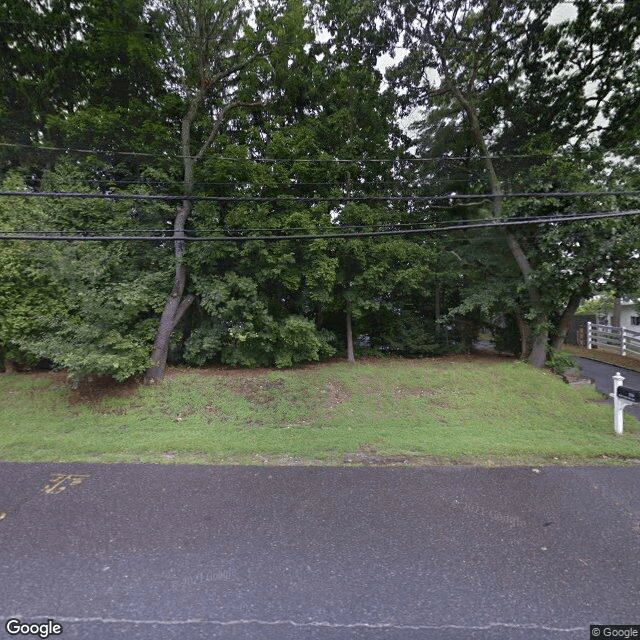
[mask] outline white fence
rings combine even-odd
[[[623,355],[627,355],[640,356],[640,331],[635,331],[624,328],[603,325],[587,322],[587,348],[599,348],[603,349],[614,350]]]

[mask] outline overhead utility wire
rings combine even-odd
[[[89,185],[120,186],[142,186],[157,187],[165,185],[173,185],[182,188],[185,182],[181,179],[149,180],[142,179],[132,180],[104,177],[95,177],[93,178],[74,178],[74,183],[80,183]],[[348,187],[354,189],[362,186],[364,178],[357,178],[358,182],[353,181],[349,186],[346,179],[329,182],[325,181],[305,182],[280,182],[274,185],[263,185],[269,189],[279,188],[320,187],[334,187],[343,189]],[[199,186],[239,188],[255,186],[255,182],[244,180],[221,182],[202,180],[198,180],[195,185]],[[446,183],[457,182],[467,184],[484,179],[484,175],[476,174],[471,174],[466,178],[446,178]],[[399,181],[384,180],[380,181],[373,179],[367,183],[377,186],[398,186]]]
[[[237,196],[164,195],[142,194],[110,193],[57,192],[0,191],[0,197],[24,197],[28,198],[37,197],[83,199],[127,200],[174,201],[228,202],[310,202],[314,203],[327,202],[366,201],[393,201],[420,202],[456,200],[491,200],[497,198],[548,198],[618,196],[622,195],[633,196],[640,196],[640,190],[608,190],[606,191],[564,191],[542,192],[508,192],[500,194],[485,193],[481,194],[453,194],[429,196],[415,195],[373,195],[307,196]]]
[[[623,211],[609,211],[531,218],[498,220],[494,219],[486,219],[459,225],[451,225],[418,229],[396,229],[392,230],[348,233],[336,233],[256,236],[210,236],[200,237],[181,234],[168,236],[106,236],[19,234],[0,233],[0,240],[61,241],[159,241],[222,242],[283,241],[370,237],[415,235],[467,229],[560,223],[575,221],[609,218],[618,218],[639,215],[640,209]]]
[[[212,156],[213,159],[236,162],[281,163],[303,162],[308,163],[352,163],[369,162],[374,163],[397,162],[427,162],[449,160],[461,161],[478,160],[485,160],[484,156],[450,155],[442,155],[440,156],[408,157],[374,158],[265,158],[258,157],[250,158],[241,158],[234,156]],[[134,156],[167,158],[194,159],[195,155],[185,156],[181,154],[163,152],[122,151],[103,149],[85,149],[69,147],[63,147],[0,142],[0,147],[25,148],[35,150],[69,152],[92,154]],[[564,158],[562,153],[540,153],[500,154],[488,156],[494,160],[520,158]],[[602,152],[619,151],[637,151],[634,147],[621,146],[602,150]],[[571,153],[588,154],[601,152],[601,150],[572,150]]]

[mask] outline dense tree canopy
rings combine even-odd
[[[258,2],[211,0],[120,0],[112,2],[4,2],[0,46],[0,177],[6,196],[0,196],[0,231],[153,236],[155,241],[0,241],[0,350],[7,363],[42,363],[67,368],[74,378],[106,373],[120,380],[145,373],[147,382],[162,379],[167,361],[197,366],[219,362],[243,366],[284,366],[345,354],[352,361],[362,349],[419,356],[469,348],[481,329],[493,330],[497,342],[539,366],[562,343],[570,318],[581,301],[603,288],[621,295],[638,289],[640,237],[636,217],[619,217],[515,226],[514,221],[637,209],[638,103],[638,23],[635,4],[576,0],[573,15],[557,20],[558,3],[545,1],[406,0],[262,0]],[[269,235],[322,236],[326,234],[362,234],[357,236],[270,241]],[[133,194],[178,197],[173,201],[113,199]],[[96,198],[19,196],[34,192],[87,194]],[[438,226],[456,227],[486,221],[494,226],[439,232]],[[189,242],[197,237],[237,237],[235,241]],[[361,235],[383,231],[418,231],[430,232],[401,235]]]

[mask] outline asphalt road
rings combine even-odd
[[[584,376],[593,380],[598,391],[608,395],[613,392],[613,383],[612,376],[619,372],[623,375],[625,379],[623,383],[624,386],[640,390],[640,373],[630,370],[622,368],[616,365],[611,365],[584,358],[577,358],[577,362]],[[633,415],[640,420],[640,404],[627,406],[624,410],[624,413]],[[610,398],[610,404],[613,405],[613,400]]]
[[[49,618],[63,627],[61,639],[149,639],[392,640],[396,639],[587,640],[590,624],[639,624],[640,618],[640,468],[509,468],[487,469],[463,467],[392,468],[241,467],[0,463],[0,637],[10,637],[4,622],[13,617],[25,623],[43,623]]]

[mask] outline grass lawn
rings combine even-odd
[[[549,371],[536,370],[522,362],[496,357],[455,356],[420,360],[364,360],[353,366],[338,362],[310,365],[290,370],[170,369],[164,383],[154,387],[105,385],[98,381],[72,391],[66,384],[65,373],[26,373],[0,376],[0,459],[9,461],[214,463],[223,464],[437,464],[456,463],[490,465],[533,464],[640,463],[640,421],[625,415],[625,433],[621,438],[613,433],[613,409],[602,402],[603,396],[590,388],[572,388]]]

